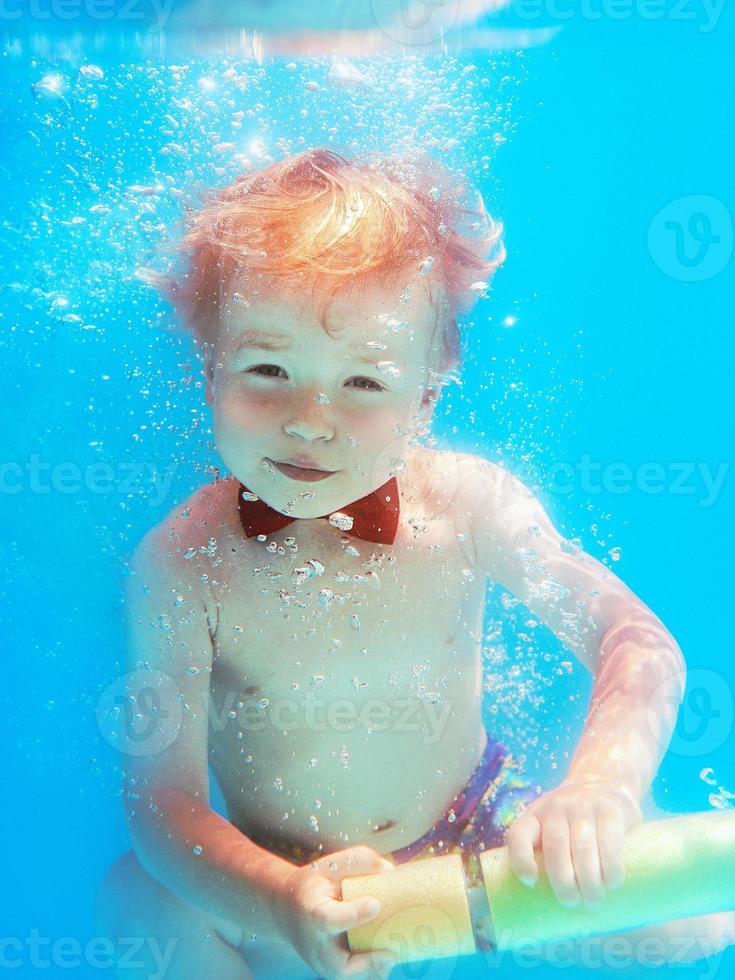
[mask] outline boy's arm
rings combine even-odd
[[[469,455],[461,460],[462,505],[469,518],[477,566],[524,602],[562,641],[594,676],[590,708],[582,735],[569,768],[567,781],[587,778],[612,780],[637,802],[644,798],[670,739],[684,691],[686,668],[679,646],[658,618],[611,570],[560,536],[537,499],[521,482],[497,465]]]
[[[195,573],[185,568],[181,554],[171,553],[171,542],[156,528],[140,542],[131,562],[132,575],[126,580],[129,678],[133,679],[134,710],[143,714],[144,741],[131,742],[132,751],[123,752],[123,797],[133,844],[140,862],[149,873],[176,894],[215,915],[247,927],[252,934],[273,929],[271,903],[294,866],[255,844],[225,819],[210,809],[208,774],[208,712],[212,651],[206,611],[197,587]]]
[[[583,732],[563,783],[529,805],[507,830],[509,864],[520,879],[533,886],[539,874],[535,851],[541,849],[549,882],[560,903],[573,907],[583,901],[592,908],[604,898],[607,888],[617,888],[624,882],[624,836],[627,829],[643,820],[639,802],[647,791],[669,742],[685,686],[685,665],[680,649],[661,622],[610,570],[559,535],[539,502],[522,483],[493,463],[466,456],[461,460],[460,504],[468,519],[477,566],[524,602],[595,675],[591,701]]]

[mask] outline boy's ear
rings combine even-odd
[[[436,406],[441,392],[442,384],[434,384],[425,386],[420,407],[422,409],[426,409],[432,412]]]

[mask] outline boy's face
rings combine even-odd
[[[411,288],[405,303],[396,290],[349,291],[338,295],[330,308],[326,332],[305,297],[251,298],[248,305],[229,295],[223,305],[220,328],[207,385],[207,399],[213,410],[216,447],[233,475],[273,508],[295,517],[309,518],[328,514],[371,492],[395,474],[400,477],[412,433],[430,420],[436,398],[424,388],[435,383],[429,368],[437,362],[429,350],[438,340],[436,309],[418,284]],[[323,478],[314,468],[330,471]],[[300,468],[283,466],[290,461]]]

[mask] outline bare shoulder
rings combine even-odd
[[[473,537],[479,526],[486,532],[501,532],[504,526],[515,516],[521,518],[538,503],[526,485],[501,465],[482,456],[463,452],[453,452],[441,455],[437,462],[437,478],[444,481],[448,494],[451,487],[451,508],[457,527]]]
[[[508,504],[521,499],[533,499],[533,495],[523,482],[501,465],[484,457],[467,453],[456,453],[460,487],[463,492],[461,496],[465,506],[474,504],[482,506],[490,501],[501,502]]]
[[[413,447],[408,455],[405,475],[401,481],[401,486],[407,500],[416,504],[425,504],[427,510],[435,513],[451,506],[457,492],[459,472],[459,454],[450,450],[436,450],[429,447]]]
[[[227,478],[199,488],[186,499],[175,507],[156,525],[147,532],[135,548],[132,561],[134,565],[144,566],[149,569],[165,570],[177,577],[191,578],[201,564],[203,558],[212,558],[223,538],[233,533],[237,515],[236,498],[236,481]]]
[[[491,481],[491,471],[484,472],[482,464],[487,462],[479,457],[453,450],[437,450],[427,447],[417,447],[410,453],[405,483],[408,493],[408,503],[414,505],[426,515],[441,516],[452,520],[459,532],[464,531],[468,516],[469,501],[476,498],[475,488],[483,480]]]
[[[483,493],[494,496],[511,487],[509,481],[514,479],[502,466],[480,456],[453,450],[435,450],[425,447],[420,447],[412,454],[413,481],[419,493],[424,496],[443,497],[449,505],[462,506],[467,504],[467,494],[482,489]]]

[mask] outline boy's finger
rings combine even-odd
[[[320,872],[336,880],[340,880],[344,877],[391,871],[395,868],[392,863],[370,847],[363,845],[358,845],[319,859]]]
[[[368,922],[375,918],[380,913],[380,902],[374,898],[367,896],[348,901],[330,901],[323,906],[321,919],[324,930],[332,936]]]
[[[557,816],[545,820],[542,830],[542,843],[544,863],[549,882],[560,903],[568,907],[578,905],[581,899],[572,860],[570,830],[566,816]]]
[[[342,975],[348,976],[373,977],[387,979],[393,968],[398,962],[394,955],[386,951],[374,951],[376,952],[350,955],[346,963],[342,968]]]
[[[541,831],[539,821],[534,817],[529,815],[527,818],[519,820],[511,826],[507,836],[509,861],[514,872],[524,884],[535,884],[538,878],[538,868],[534,854],[534,848],[540,844]]]
[[[608,889],[615,890],[623,885],[625,877],[625,873],[623,856],[624,852],[624,832],[622,822],[617,818],[603,817],[598,820],[598,845],[604,882]]]
[[[570,824],[572,856],[576,877],[583,901],[589,906],[596,905],[605,899],[605,890],[602,878],[598,845],[597,822],[589,817],[574,818]]]
[[[363,975],[387,980],[392,970],[398,962],[395,956],[385,951],[378,951],[367,954],[357,954],[350,957],[347,969],[351,972],[354,968],[355,973],[349,972],[348,975]]]

